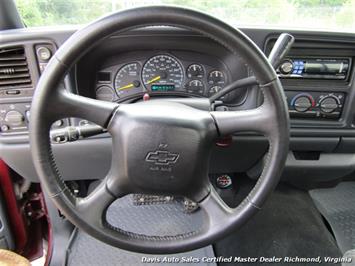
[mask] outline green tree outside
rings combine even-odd
[[[108,13],[118,10],[139,5],[156,4],[169,4],[186,6],[206,12],[218,17],[235,26],[243,25],[274,26],[286,26],[317,29],[322,28],[343,31],[355,31],[355,0],[255,0],[215,0],[213,1],[201,0],[92,0],[16,0],[19,11],[26,25],[30,27],[35,26],[85,24],[95,19]]]

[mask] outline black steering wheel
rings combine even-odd
[[[289,139],[289,121],[286,102],[282,86],[273,68],[258,47],[242,32],[208,15],[188,9],[168,6],[156,6],[132,9],[112,14],[96,21],[73,34],[54,55],[40,79],[32,103],[30,127],[30,142],[34,164],[43,186],[58,208],[72,223],[96,238],[111,245],[128,250],[146,253],[175,253],[198,248],[210,244],[241,226],[259,210],[278,182],[287,156]],[[98,43],[111,35],[146,26],[170,26],[183,28],[195,31],[216,41],[233,53],[241,55],[253,71],[264,94],[264,101],[260,107],[249,110],[224,112],[199,110],[183,103],[160,100],[154,100],[130,104],[115,104],[92,99],[72,94],[58,86],[71,67],[85,54]],[[50,128],[53,122],[66,117],[79,117],[93,122],[107,129],[113,140],[113,149],[111,169],[106,177],[96,189],[84,198],[76,198],[65,184],[54,162],[49,136]],[[118,198],[131,193],[170,195],[180,195],[195,201],[206,215],[203,226],[196,231],[178,235],[160,236],[150,236],[124,231],[109,224],[105,216],[108,206]],[[217,138],[240,131],[253,131],[260,132],[268,138],[270,144],[263,171],[254,188],[238,207],[233,209],[227,206],[220,198],[210,183],[208,173],[211,150]],[[159,160],[160,156],[164,156],[165,160]]]

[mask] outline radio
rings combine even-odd
[[[287,78],[310,79],[326,79],[343,80],[347,79],[350,71],[351,58],[309,58],[291,57],[293,58],[288,58],[283,61],[277,70],[277,72],[281,78]]]
[[[286,94],[290,117],[294,118],[298,118],[323,119],[339,119],[342,111],[345,100],[345,93],[314,92],[287,91],[285,90],[285,94]]]

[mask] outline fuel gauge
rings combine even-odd
[[[96,91],[96,99],[104,101],[113,101],[115,98],[115,94],[113,90],[108,86],[100,86]]]

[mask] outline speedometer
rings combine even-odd
[[[151,58],[147,61],[143,67],[142,74],[142,80],[147,90],[152,90],[156,91],[177,90],[182,89],[183,80],[184,76],[184,72],[180,63],[176,59],[171,56],[167,55],[158,55]]]

